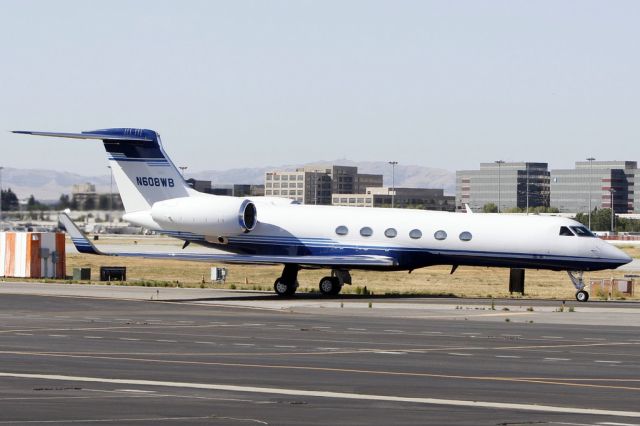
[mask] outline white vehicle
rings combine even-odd
[[[293,295],[297,287],[297,276],[300,269],[321,268],[331,269],[331,275],[320,280],[319,289],[324,294],[338,294],[344,284],[351,284],[350,270],[359,269],[389,271],[410,270],[435,265],[452,265],[452,273],[459,265],[566,270],[577,290],[576,297],[579,301],[589,300],[582,278],[582,272],[615,268],[632,261],[628,255],[595,236],[583,225],[573,220],[557,217],[521,216],[498,214],[468,214],[400,209],[301,205],[284,198],[219,196],[197,192],[188,186],[163,149],[158,132],[145,129],[116,128],[75,133],[16,131],[15,133],[68,138],[102,140],[126,211],[124,219],[130,223],[181,239],[185,244],[194,243],[222,250],[228,253],[104,253],[96,249],[64,213],[61,219],[78,250],[83,253],[250,264],[284,264],[283,273],[275,280],[274,289],[278,295]]]

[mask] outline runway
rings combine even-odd
[[[163,289],[159,300],[152,300],[140,289],[1,283],[0,292],[0,424],[91,424],[102,423],[139,424],[376,424],[640,424],[640,411],[636,403],[640,388],[640,310],[638,304],[566,304],[561,313],[558,302],[529,303],[491,302],[450,300],[307,299],[284,301],[269,295],[202,290],[192,291]]]

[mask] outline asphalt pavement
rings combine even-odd
[[[392,424],[640,424],[640,410],[637,403],[640,387],[640,306],[635,303],[561,304],[557,301],[541,302],[433,300],[427,299],[389,300],[354,298],[282,300],[268,294],[204,290],[165,289],[156,299],[140,288],[1,283],[0,288],[0,424],[256,424],[349,424],[387,425]]]

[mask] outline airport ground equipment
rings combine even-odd
[[[64,279],[66,271],[65,233],[37,232],[0,232],[0,277],[33,278],[55,278]]]

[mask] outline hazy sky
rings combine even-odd
[[[13,129],[75,131],[109,127],[143,127],[158,130],[172,159],[192,171],[300,163],[324,159],[385,160],[450,169],[476,168],[482,160],[547,161],[554,168],[573,166],[573,162],[592,155],[598,159],[640,159],[640,1],[395,1],[101,1],[57,1],[0,0],[0,136],[0,166],[26,168],[50,168],[89,174],[107,173],[102,146],[94,141],[57,140],[14,135],[5,132]]]

